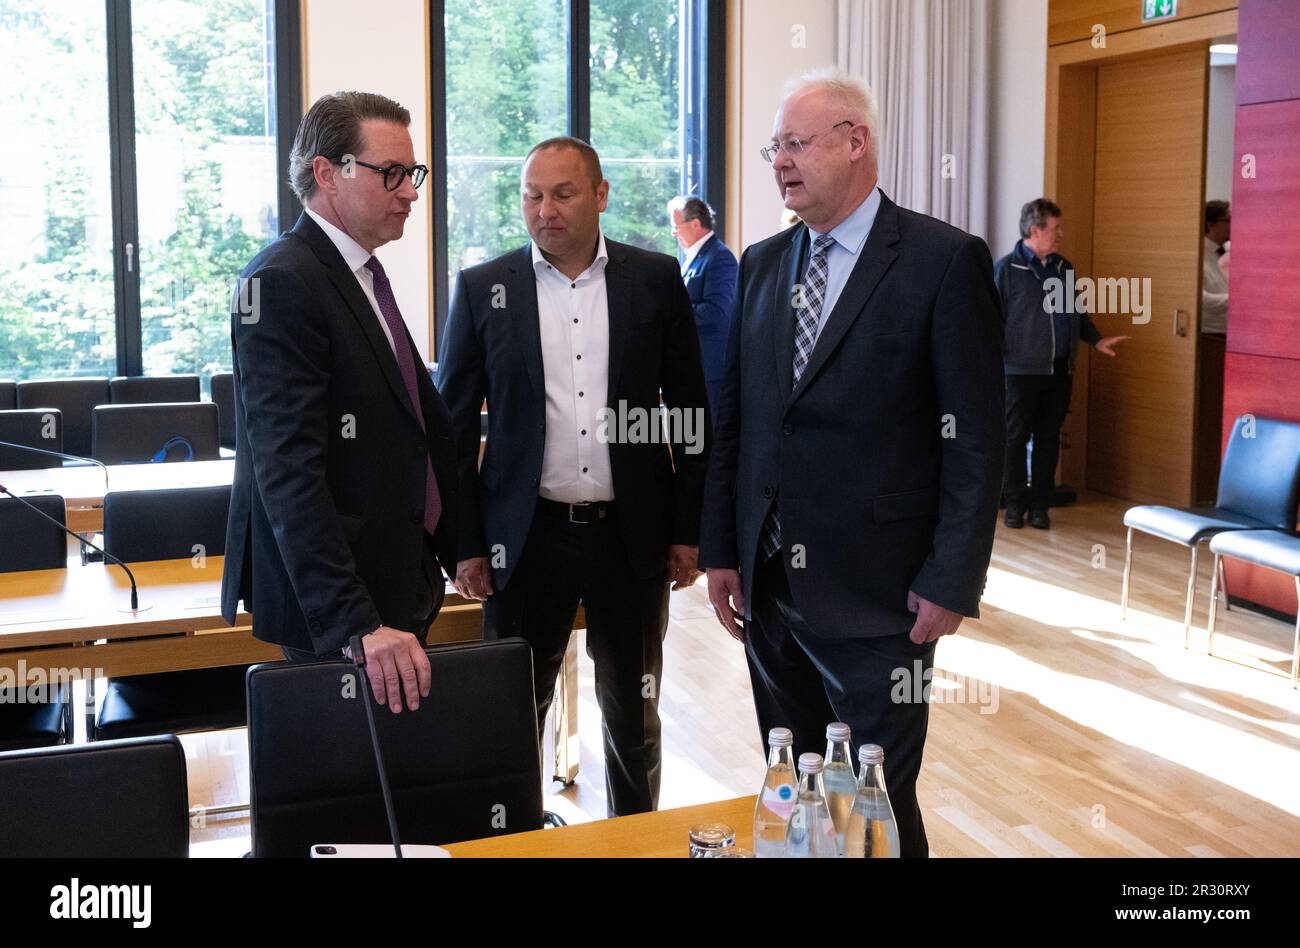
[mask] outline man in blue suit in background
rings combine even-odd
[[[713,211],[701,198],[678,196],[667,205],[672,221],[672,232],[685,254],[682,273],[693,307],[710,405],[716,406],[718,392],[724,375],[725,350],[729,333],[731,310],[736,291],[738,266],[734,255],[713,232]]]

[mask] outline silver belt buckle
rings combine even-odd
[[[569,522],[578,525],[583,525],[589,522],[574,519],[574,508],[590,506],[585,502],[574,504],[569,504]]]

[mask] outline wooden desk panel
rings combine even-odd
[[[685,857],[689,854],[689,827],[706,822],[723,822],[734,828],[738,846],[752,850],[752,825],[756,796],[749,796],[723,801],[562,827],[453,844],[444,847],[455,857],[466,858],[502,857],[527,858],[634,857],[641,858]]]

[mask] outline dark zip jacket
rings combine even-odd
[[[1013,251],[995,263],[994,276],[1001,300],[1004,319],[1004,373],[1010,375],[1052,375],[1056,349],[1057,320],[1043,308],[1047,290],[1043,282],[1025,260],[1023,241],[1018,241]],[[1069,347],[1069,364],[1072,372],[1079,338],[1093,345],[1103,337],[1087,313],[1068,315]],[[1068,271],[1073,270],[1072,263],[1054,253],[1044,265],[1050,274],[1069,286]]]

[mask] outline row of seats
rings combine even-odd
[[[405,843],[445,843],[538,829],[545,823],[537,727],[533,706],[531,651],[521,639],[430,648],[431,690],[416,712],[374,715],[400,831]],[[259,857],[306,857],[314,844],[381,843],[388,839],[388,827],[364,709],[367,687],[348,662],[255,664],[247,673],[252,855]],[[4,806],[0,808],[0,852],[10,857],[185,857],[188,853],[190,822],[184,751],[173,734],[89,744],[0,753],[0,786],[4,786]]]
[[[1200,543],[1207,542],[1214,557],[1209,610],[1207,650],[1212,654],[1217,605],[1223,589],[1222,557],[1229,557],[1291,576],[1300,599],[1300,538],[1297,534],[1297,508],[1300,503],[1300,423],[1243,414],[1235,420],[1224,454],[1215,506],[1206,508],[1182,509],[1156,505],[1133,506],[1125,513],[1126,553],[1121,600],[1121,616],[1126,619],[1133,566],[1133,540],[1135,530],[1190,549],[1190,560],[1184,616],[1184,648],[1188,648],[1197,584],[1197,560]],[[1292,686],[1300,684],[1300,614],[1296,622],[1291,671]]]
[[[52,452],[92,458],[106,464],[127,464],[172,461],[218,460],[223,455],[219,441],[220,408],[212,402],[97,405],[91,413],[91,445],[89,451],[78,451],[64,440],[69,427],[65,422],[61,410],[53,407],[0,411],[0,440]],[[55,454],[26,451],[13,447],[0,446],[0,470],[19,470],[58,467],[65,463]]]
[[[95,410],[100,406],[200,402],[200,381],[197,375],[118,377],[113,378],[99,377],[22,381],[0,380],[0,412],[22,409],[57,409],[61,414],[62,451],[79,456],[94,456]],[[217,444],[233,451],[235,438],[233,374],[219,373],[211,377],[212,404],[217,406]],[[0,440],[13,440],[1,435]],[[1,463],[0,469],[10,469]]]
[[[109,679],[103,703],[90,735],[93,740],[238,727],[245,725],[244,667],[232,666]],[[199,544],[207,556],[223,556],[230,491],[229,485],[135,491],[111,491],[105,495],[103,546],[108,553],[127,563],[191,557]],[[66,567],[67,535],[17,500],[0,497],[0,536],[22,540],[0,544],[0,572]],[[70,696],[63,693],[49,708],[40,704],[0,702],[0,749],[49,745],[72,739]],[[67,522],[63,498],[52,494],[24,498],[61,524]]]

